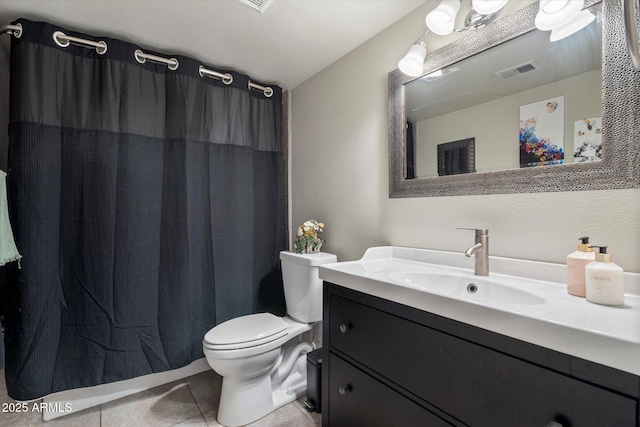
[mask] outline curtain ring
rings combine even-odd
[[[179,61],[175,58],[170,58],[168,62],[167,63],[168,68],[173,71],[179,68]]]
[[[58,37],[66,37],[66,36],[63,32],[59,31],[55,31],[53,34],[53,39],[58,46],[63,47],[67,47],[70,45],[70,41],[65,39],[59,40]]]
[[[107,50],[107,46],[106,42],[102,41],[100,41],[96,43],[98,43],[98,46],[95,47],[97,53],[101,55],[105,54]]]
[[[15,38],[19,38],[21,37],[23,32],[23,28],[21,23],[18,23],[14,26],[18,27],[18,29],[14,29],[11,33]]]
[[[139,63],[143,64],[146,62],[146,58],[141,50],[137,49],[134,53],[135,58]]]
[[[270,97],[272,96],[274,92],[272,88],[271,87],[267,87],[263,92],[266,97]]]

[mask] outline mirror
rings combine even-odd
[[[413,135],[414,151],[414,164],[410,164],[407,156],[407,167],[414,166],[414,176],[418,178],[435,177],[449,174],[514,169],[546,163],[561,164],[574,162],[574,141],[580,154],[575,160],[594,161],[601,152],[596,145],[601,138],[602,38],[601,19],[595,19],[588,26],[572,36],[555,42],[549,41],[549,32],[531,31],[493,48],[444,68],[434,75],[428,75],[405,84],[405,113],[414,135],[407,129],[407,146]],[[536,122],[536,135],[529,139],[545,140],[541,132],[546,124],[546,151],[534,144],[519,150],[519,133],[526,137],[527,120]],[[450,144],[469,139],[474,139],[475,150],[463,154],[447,149]],[[443,170],[440,159],[443,151],[451,156],[449,170]],[[594,5],[590,9],[596,16],[601,15],[601,5]],[[588,154],[582,148],[583,142],[592,143]],[[468,158],[475,160],[475,167],[469,167]],[[554,107],[549,110],[546,103],[553,103]]]
[[[423,77],[415,79],[395,70],[389,74],[389,91],[390,197],[409,197],[516,193],[640,187],[638,135],[640,83],[640,73],[634,71],[625,45],[621,6],[617,0],[587,1],[585,7],[602,11],[602,20],[566,39],[549,43],[549,33],[536,30],[533,22],[538,9],[537,2],[524,8],[427,55]],[[596,149],[591,140],[601,138],[602,150]],[[548,134],[531,136],[531,130]],[[547,114],[549,108],[557,114]]]

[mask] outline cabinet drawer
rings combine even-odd
[[[330,427],[338,427],[405,426],[431,426],[438,427],[451,425],[434,414],[398,393],[332,353],[330,357],[329,405],[330,409],[329,422]]]
[[[612,427],[637,426],[637,402],[633,399],[589,384],[487,348],[332,294],[329,324],[330,346],[356,360],[386,378],[467,424],[477,426],[514,425],[521,426],[543,426],[550,422],[567,420],[574,426]]]

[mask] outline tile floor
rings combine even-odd
[[[174,426],[207,427],[221,426],[216,419],[221,386],[221,377],[213,371],[206,372],[129,396],[92,408],[46,422],[42,421],[42,414],[37,412],[17,413],[0,413],[0,426],[23,427],[32,426],[63,427],[165,427]],[[307,412],[304,406],[304,397],[275,411],[250,425],[254,427],[315,427],[321,425],[321,414]],[[0,370],[0,404],[14,402],[7,394],[4,379],[4,370]]]

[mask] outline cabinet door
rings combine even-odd
[[[637,400],[615,393],[490,349],[347,299],[332,294],[329,324],[330,346],[350,357],[459,420],[473,426],[543,426],[553,421],[583,427],[616,427],[637,426]]]
[[[329,423],[330,427],[344,427],[401,426],[405,427],[416,426],[424,427],[429,426],[439,427],[451,425],[427,410],[356,368],[331,352],[330,359]]]

